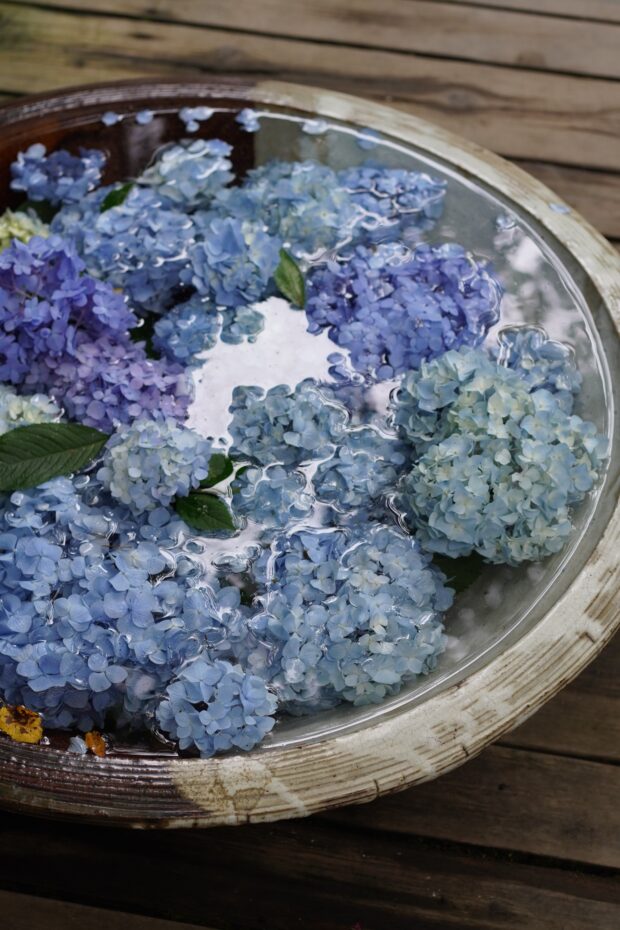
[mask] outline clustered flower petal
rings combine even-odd
[[[47,201],[53,205],[64,203],[77,203],[88,193],[96,188],[100,183],[106,160],[104,153],[98,150],[80,149],[79,157],[61,149],[48,155],[45,145],[37,143],[32,145],[24,152],[20,152],[12,166],[12,190],[23,191],[28,199],[35,201]]]
[[[37,394],[27,397],[18,395],[7,386],[0,384],[0,435],[18,426],[57,421],[60,417],[61,411],[51,398],[43,394]]]
[[[236,478],[232,485],[234,509],[236,513],[251,520],[263,528],[283,527],[289,523],[306,518],[311,511],[313,503],[312,496],[306,489],[306,479],[303,473],[295,470],[291,471],[278,464],[273,464],[262,468],[251,466],[245,468]]]
[[[7,208],[0,216],[0,251],[7,248],[14,238],[22,242],[28,242],[33,236],[46,237],[49,233],[49,227],[39,219],[33,211],[13,211]]]
[[[433,246],[421,244],[410,250],[401,245],[386,243],[374,249],[358,245],[348,257],[315,267],[309,275],[306,311],[311,333],[327,328],[330,338],[349,353],[354,368],[378,380],[390,379],[411,369],[417,369],[422,361],[464,344],[478,345],[497,318],[500,295],[499,285],[484,266],[477,262],[456,244]]]
[[[455,557],[476,551],[490,562],[514,564],[539,560],[562,549],[572,529],[571,507],[583,499],[593,486],[606,453],[606,444],[593,423],[567,413],[555,394],[544,388],[531,387],[518,373],[495,363],[482,351],[465,348],[449,352],[409,374],[403,380],[396,398],[396,422],[419,456],[404,481],[399,498],[406,517],[427,549]]]
[[[233,441],[231,452],[263,465],[275,463],[294,466],[331,455],[343,435],[348,416],[345,408],[329,399],[311,379],[301,382],[293,391],[286,385],[279,385],[267,391],[257,386],[235,388],[230,411],[233,415],[229,428]]]
[[[175,144],[164,149],[158,156],[154,164],[145,171],[138,180],[140,184],[151,186],[177,206],[186,210],[191,210],[208,205],[215,193],[233,179],[230,156],[232,150],[230,145],[220,140],[197,139],[190,142]]]
[[[498,336],[498,345],[495,354],[498,363],[518,372],[530,389],[545,388],[553,392],[558,402],[568,414],[572,412],[574,399],[581,387],[582,379],[577,368],[573,350],[565,344],[548,338],[544,330],[538,327],[529,325],[503,327]]]
[[[222,326],[220,317],[213,305],[196,294],[184,302],[176,306],[160,317],[154,325],[153,346],[171,361],[186,365],[199,364],[201,354],[215,345]]]
[[[197,657],[182,668],[174,681],[167,687],[164,698],[157,707],[157,721],[162,730],[178,742],[181,749],[196,748],[205,756],[234,748],[249,750],[259,743],[273,727],[277,701],[262,679],[246,672],[239,666],[223,660],[210,661]]]
[[[265,610],[249,622],[258,644],[248,658],[249,666],[269,682],[289,711],[306,714],[345,700],[357,704],[375,703],[399,690],[405,681],[432,668],[444,646],[441,613],[451,605],[452,591],[444,586],[444,576],[430,564],[430,557],[422,552],[415,540],[396,528],[378,524],[366,526],[357,531],[301,529],[275,539],[270,556],[262,561],[268,590],[261,599]]]
[[[139,419],[126,428],[117,431],[106,445],[102,467],[96,477],[115,499],[126,505],[136,515],[161,506],[168,506],[176,496],[185,497],[207,477],[212,444],[192,430],[178,424],[172,419],[163,420]]]

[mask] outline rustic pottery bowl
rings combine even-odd
[[[565,551],[541,565],[515,571],[491,569],[461,596],[447,619],[450,646],[435,672],[378,706],[340,709],[308,718],[283,720],[259,750],[205,760],[187,759],[154,748],[117,745],[104,759],[66,753],[67,736],[55,735],[44,745],[23,745],[0,737],[0,804],[11,809],[141,827],[207,826],[301,816],[334,806],[365,801],[448,772],[533,713],[596,656],[620,623],[618,596],[620,522],[617,498],[620,450],[615,412],[620,401],[620,259],[603,238],[545,187],[509,163],[443,130],[393,109],[348,96],[290,84],[221,78],[215,81],[160,81],[93,86],[20,101],[0,109],[0,210],[17,202],[9,187],[9,166],[19,150],[40,141],[50,149],[83,145],[105,149],[109,155],[106,183],[138,173],[160,145],[183,135],[179,107],[203,103],[217,110],[198,135],[222,137],[234,144],[237,172],[271,158],[319,158],[338,168],[369,156],[356,144],[355,127],[379,131],[383,143],[370,154],[391,165],[426,168],[447,179],[450,204],[437,232],[493,259],[506,287],[503,321],[537,323],[573,344],[585,379],[579,408],[609,436],[611,455],[600,485],[576,514],[577,527]],[[255,136],[241,131],[233,115],[247,105],[268,113]],[[327,121],[333,129],[317,136],[300,133],[300,123],[310,118]],[[138,125],[131,115],[145,107],[156,112],[148,125]],[[111,109],[127,117],[113,126],[103,126],[100,116]]]

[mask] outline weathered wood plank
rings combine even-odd
[[[197,925],[165,920],[154,917],[133,914],[43,898],[0,890],[0,910],[2,925],[5,930],[86,930],[147,930],[197,930]]]
[[[494,746],[488,748],[481,756],[442,778],[389,797],[380,798],[368,806],[338,810],[322,816],[342,824],[411,835],[419,835],[488,847],[500,848],[620,869],[620,812],[617,802],[620,792],[620,767],[545,754]]]
[[[200,0],[156,0],[89,0],[87,11],[128,15],[146,20],[160,18],[168,21],[272,35],[457,58],[479,62],[606,77],[620,77],[620,25],[551,17],[509,9],[489,8],[462,2],[457,5],[439,0],[384,0],[379,4],[374,0],[316,0],[312,3],[297,4],[293,12],[289,0],[262,0],[258,9],[254,0],[210,0],[209,4]],[[43,0],[43,5],[84,11],[86,5],[80,0]]]
[[[538,862],[531,864],[512,858],[479,855],[476,851],[393,834],[356,830],[314,819],[280,824],[195,831],[132,833],[38,822],[4,815],[0,835],[0,885],[17,890],[184,921],[234,930],[290,930],[294,927],[319,927],[323,930],[347,930],[358,925],[367,930],[514,930],[617,930],[620,913],[620,885],[613,875],[583,873]]]
[[[620,237],[620,174],[587,170],[565,166],[525,160],[517,160],[517,164],[547,185],[564,200],[572,206],[607,237]]]
[[[620,677],[618,673],[620,666],[620,637],[616,636],[594,662],[572,683],[519,728],[503,738],[502,744],[584,757],[592,759],[620,761]]]
[[[400,53],[356,49],[324,43],[319,49],[313,43],[151,22],[128,25],[131,21],[118,17],[86,16],[1,3],[0,8],[0,53],[3,61],[0,89],[15,92],[34,91],[83,82],[155,74],[235,71],[313,83],[380,99],[444,125],[510,157],[617,170],[620,165],[620,96],[615,82],[425,58]]]
[[[620,6],[616,0],[561,0],[469,0],[475,5],[503,9],[521,10],[551,16],[558,16],[573,17],[579,20],[593,20],[607,22],[620,22]],[[462,0],[444,0],[456,4],[460,4]]]

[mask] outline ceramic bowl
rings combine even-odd
[[[370,153],[360,148],[356,128],[371,129],[372,156],[390,165],[425,168],[449,181],[446,212],[434,235],[454,239],[494,262],[505,288],[502,325],[516,321],[541,324],[551,336],[573,344],[585,380],[579,408],[609,436],[611,455],[600,485],[576,514],[576,530],[566,550],[543,564],[515,571],[491,568],[460,598],[446,620],[450,646],[435,671],[377,707],[346,707],[305,719],[283,719],[260,750],[205,760],[181,758],[174,753],[118,744],[104,759],[66,753],[67,735],[53,736],[47,745],[29,746],[0,737],[0,804],[13,809],[137,826],[202,826],[302,816],[334,806],[362,802],[448,772],[533,713],[595,657],[620,623],[617,593],[620,526],[617,504],[619,448],[615,415],[620,397],[620,261],[610,244],[544,186],[509,163],[437,127],[399,111],[350,96],[290,84],[221,78],[213,81],[157,81],[94,86],[18,101],[0,109],[0,209],[18,202],[9,189],[9,166],[18,151],[37,141],[53,148],[97,147],[108,151],[107,183],[140,172],[158,147],[183,135],[178,109],[202,103],[216,110],[197,134],[221,137],[234,144],[237,172],[272,158],[318,158],[337,168],[364,160]],[[246,105],[265,113],[259,134],[243,133],[233,117]],[[327,121],[329,131],[310,134],[299,131],[306,119]],[[133,114],[148,107],[156,116],[148,125],[137,124]],[[100,116],[111,109],[125,117],[113,126],[104,126]]]

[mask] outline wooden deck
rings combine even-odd
[[[175,930],[199,927],[214,930],[457,930],[591,930],[618,930],[620,921],[620,643],[617,639],[583,675],[522,727],[454,773],[432,783],[367,805],[301,821],[203,832],[134,833],[42,821],[0,813],[0,927],[4,930]],[[311,0],[53,0],[0,2],[0,101],[23,94],[87,82],[153,75],[188,75],[235,71],[321,85],[384,101],[452,129],[510,158],[545,182],[620,246],[620,2],[609,0]]]

